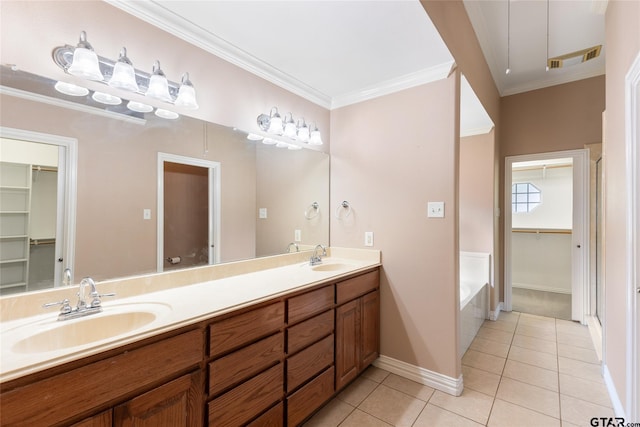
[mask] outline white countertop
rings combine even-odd
[[[103,312],[72,320],[58,321],[56,311],[0,322],[1,351],[0,368],[0,383],[137,341],[208,319],[227,312],[310,287],[326,281],[338,279],[380,265],[380,251],[372,251],[364,257],[361,251],[351,258],[349,250],[335,251],[329,257],[324,259],[323,264],[344,264],[343,268],[331,271],[314,271],[307,262],[277,267],[161,290],[113,300],[103,298]],[[114,315],[131,310],[155,312],[156,319],[134,330],[84,344],[46,351],[20,350],[20,342],[26,338],[39,334],[55,335],[52,331],[58,328],[65,328],[73,322],[82,322],[93,317]]]

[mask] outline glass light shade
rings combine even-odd
[[[122,99],[118,97],[113,95],[101,92],[94,92],[92,96],[92,100],[93,99],[97,102],[108,105],[118,105],[122,103]]]
[[[284,135],[290,138],[295,138],[296,134],[296,126],[291,113],[289,113],[289,119],[287,120],[285,115]]]
[[[321,139],[320,131],[316,128],[310,133],[309,144],[312,145],[322,145],[323,143]]]
[[[167,110],[159,108],[155,110],[155,115],[164,119],[171,119],[171,120],[179,118],[179,114],[172,111]]]
[[[108,83],[112,87],[137,92],[139,89],[136,80],[135,71],[131,63],[126,56],[126,50],[124,47],[120,54],[119,60],[115,63],[112,76]]]
[[[195,89],[191,86],[184,84],[180,86],[177,98],[174,105],[193,110],[200,108],[199,107],[196,100]]]
[[[57,91],[64,94],[72,96],[86,96],[90,91],[86,88],[69,83],[59,81],[53,86]]]
[[[153,67],[153,72],[149,80],[149,85],[145,95],[162,101],[168,102],[172,102],[173,100],[169,92],[168,82],[165,76],[160,67],[159,61],[155,61]]]
[[[289,144],[284,142],[279,141],[278,143],[277,141],[276,147],[279,148],[288,148],[289,146]]]
[[[101,72],[99,66],[98,58],[95,52],[89,49],[82,47],[77,47],[74,51],[72,63],[67,70],[68,73],[77,76],[91,80],[100,81],[104,80],[104,77]]]
[[[276,107],[273,107],[270,114],[270,119],[269,126],[267,132],[278,135],[282,135],[284,131],[283,126],[283,122],[281,116],[280,116]]]
[[[263,139],[263,137],[259,135],[253,133],[249,133],[246,138],[252,141],[259,141]]]
[[[135,101],[129,101],[127,105],[127,108],[133,111],[143,113],[147,113],[153,111],[153,107],[147,104]]]
[[[278,143],[279,142],[271,138],[264,138],[262,142],[267,145],[274,145]]]
[[[303,142],[308,142],[310,137],[309,128],[304,121],[303,121],[302,125],[298,127],[297,134],[297,139]]]

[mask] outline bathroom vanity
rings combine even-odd
[[[247,303],[233,305],[231,309],[215,309],[207,316],[199,316],[196,322],[177,322],[178,327],[158,329],[159,333],[138,334],[141,338],[97,352],[89,351],[86,355],[1,383],[2,426],[23,425],[123,426],[134,425],[162,426],[295,426],[301,424],[377,358],[379,349],[379,262],[333,263],[329,260],[316,272],[321,278],[298,286],[263,297],[246,294],[240,297]],[[299,264],[254,272],[246,279],[257,280],[262,277],[297,274],[302,282],[309,267]],[[182,298],[189,298],[188,293],[185,287]],[[242,280],[242,274],[228,280]]]

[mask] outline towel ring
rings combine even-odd
[[[344,219],[348,218],[351,213],[351,207],[348,201],[343,201],[342,203],[337,206],[335,213],[335,217],[338,219]],[[340,216],[340,211],[341,209],[345,209],[346,211],[343,217]]]
[[[305,219],[310,220],[318,216],[320,211],[318,202],[313,202],[312,204],[305,209],[304,213]]]

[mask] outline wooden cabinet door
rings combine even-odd
[[[111,409],[77,423],[72,425],[71,427],[112,427],[112,413]]]
[[[336,379],[336,390],[340,389],[356,377],[359,371],[360,348],[359,341],[360,317],[359,300],[357,299],[336,308],[336,315],[335,331],[336,337],[335,359]]]
[[[374,361],[378,357],[379,351],[379,291],[375,291],[366,295],[361,298],[361,326],[360,337],[361,341],[360,362],[360,369],[363,369]]]
[[[116,426],[129,427],[155,427],[159,426],[190,427],[203,425],[202,375],[200,370],[181,377],[135,398],[114,408],[114,420]]]

